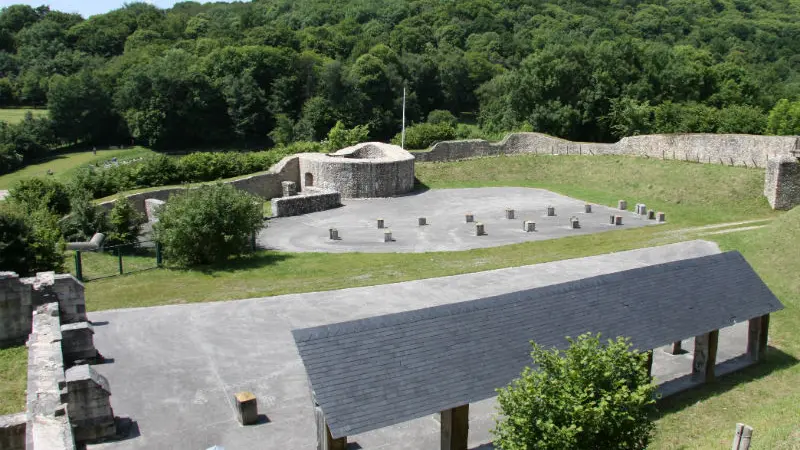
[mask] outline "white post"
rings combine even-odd
[[[404,86],[403,91],[403,95],[402,116],[402,121],[401,142],[401,148],[403,148],[404,150],[405,132],[405,118],[406,96],[406,90]]]

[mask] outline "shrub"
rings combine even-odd
[[[61,221],[61,229],[63,237],[69,242],[89,240],[95,233],[105,231],[106,227],[106,215],[104,210],[92,203],[90,193],[85,190],[79,189],[74,189],[71,195],[70,201],[71,213]]]
[[[448,125],[454,128],[457,126],[457,120],[455,116],[449,111],[445,110],[433,110],[428,114],[427,123],[437,125]]]
[[[56,215],[62,216],[70,212],[70,202],[68,188],[63,184],[54,180],[43,178],[25,178],[16,183],[14,187],[9,191],[9,196],[11,200],[23,206],[27,211],[31,211],[43,208]]]
[[[241,254],[249,244],[251,235],[262,227],[262,201],[257,197],[224,184],[215,184],[193,189],[171,197],[162,210],[154,227],[156,240],[163,244],[165,257],[169,260],[182,265],[192,265],[223,261],[230,256]]]
[[[568,339],[571,346],[565,351],[547,350],[535,344],[531,354],[535,368],[526,367],[520,377],[505,388],[498,390],[499,413],[502,417],[493,431],[495,445],[506,450],[537,449],[547,450],[576,449],[645,449],[654,427],[649,415],[653,411],[655,386],[645,367],[647,355],[631,350],[630,342],[622,337],[602,345],[598,336],[586,334],[575,340]]]
[[[131,202],[121,194],[114,204],[108,215],[107,222],[107,232],[106,241],[108,245],[117,245],[131,243],[136,243],[141,230],[141,226],[145,221],[144,217],[136,210]]]
[[[335,125],[330,131],[325,142],[325,145],[329,151],[336,151],[368,140],[369,134],[369,127],[366,125],[360,125],[350,129],[346,129],[344,125],[340,120]]]
[[[800,101],[791,102],[786,99],[782,99],[777,102],[775,106],[770,112],[768,117],[766,130],[767,134],[780,135],[795,135],[800,134]]]
[[[42,209],[29,212],[18,206],[5,204],[0,210],[0,270],[16,272],[22,276],[28,276],[40,271],[63,271],[64,267],[63,248],[63,242],[56,218],[46,210]]]
[[[439,124],[421,123],[406,128],[405,145],[405,149],[426,149],[437,142],[455,139],[456,135],[455,129],[451,126],[446,124]],[[401,145],[401,138],[402,134],[398,133],[392,140],[392,144]]]

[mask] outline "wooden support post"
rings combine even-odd
[[[652,371],[654,354],[653,350],[649,350],[647,353],[647,363],[646,361],[647,369],[647,373],[648,377],[652,377]]]
[[[441,450],[467,450],[469,423],[468,419],[469,415],[469,406],[468,404],[440,412],[441,424]]]
[[[768,337],[769,319],[769,314],[749,320],[747,347],[747,355],[754,361],[763,361],[766,351]]]
[[[317,450],[346,450],[347,446],[347,438],[345,437],[334,439],[328,426],[323,412],[320,406],[315,406],[315,415],[317,427]]]
[[[696,381],[709,382],[714,380],[715,376],[716,357],[718,344],[719,330],[715,330],[705,334],[695,337],[695,344],[692,371],[692,378]]]
[[[741,423],[737,423],[734,437],[731,450],[749,450],[750,444],[752,438],[753,428],[747,425]]]
[[[677,342],[673,342],[671,354],[676,355],[681,354],[682,352],[682,341],[675,341]]]

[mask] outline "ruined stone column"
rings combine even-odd
[[[515,218],[515,210],[513,209],[506,209],[505,212],[506,219],[508,219],[510,220]]]
[[[379,229],[383,229],[385,225],[385,223],[384,219],[380,218],[378,219],[377,220],[377,228]]]
[[[618,209],[623,210],[627,210],[627,202],[624,200],[619,200],[618,203]]]
[[[467,213],[465,216],[465,220],[467,223],[471,223],[474,222],[474,215],[471,213]]]
[[[531,221],[524,221],[523,224],[523,230],[527,232],[532,232],[536,231],[535,225],[536,226],[535,222]]]
[[[614,224],[618,226],[623,225],[622,216],[618,215],[617,215],[615,216],[614,217]]]
[[[483,223],[476,223],[476,236],[481,236],[485,235],[485,228]]]
[[[555,208],[552,206],[548,206],[547,209],[547,216],[551,216],[551,217],[556,215],[555,212]]]
[[[292,181],[281,181],[282,191],[282,197],[288,197],[292,196],[297,195],[297,184]]]
[[[590,204],[585,204],[585,213],[592,213],[592,205]]]
[[[419,217],[418,220],[418,224],[419,226],[423,226],[427,225],[427,221],[425,217]]]
[[[656,215],[657,222],[665,222],[665,213],[663,212],[658,212]]]
[[[383,241],[386,242],[393,242],[392,233],[390,230],[386,230],[385,232],[384,230],[384,237]]]
[[[339,240],[340,238],[338,232],[339,231],[335,228],[330,228],[329,231],[329,239],[332,240]]]
[[[579,229],[580,227],[579,219],[576,217],[571,217],[570,220],[571,228],[574,229]]]
[[[648,219],[651,220],[655,220],[656,218],[656,212],[652,209],[648,211]]]

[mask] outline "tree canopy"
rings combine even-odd
[[[339,121],[347,128],[368,125],[370,139],[390,140],[400,129],[402,90],[406,87],[408,120],[421,124],[433,110],[446,110],[461,118],[474,119],[488,132],[527,128],[571,139],[609,141],[625,135],[654,132],[776,132],[787,127],[766,126],[769,112],[781,98],[797,102],[800,92],[800,3],[776,0],[466,0],[461,1],[257,0],[243,4],[181,2],[166,10],[140,2],[88,19],[42,7],[12,5],[0,11],[0,106],[49,106],[55,132],[62,142],[113,143],[133,141],[154,147],[171,148],[234,142],[265,144],[321,139]]]

